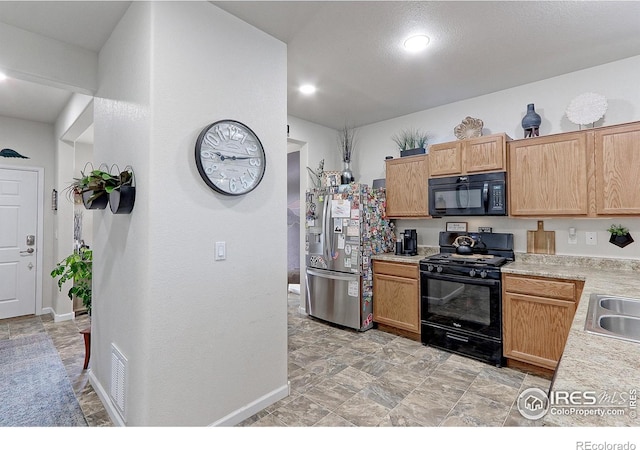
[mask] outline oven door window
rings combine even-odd
[[[495,337],[500,337],[501,326],[500,321],[501,295],[498,281],[477,281],[473,280],[457,281],[443,277],[434,278],[430,276],[424,280],[427,286],[423,286],[422,302],[423,320],[446,326],[457,328],[461,330],[481,333]]]

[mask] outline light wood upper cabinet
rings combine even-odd
[[[625,124],[508,142],[508,190],[510,215],[540,217],[551,216],[595,217],[608,216],[640,215],[640,190],[636,187],[640,176],[640,122]]]
[[[550,216],[557,215],[586,216],[589,211],[589,200],[588,191],[590,180],[592,149],[587,133],[577,132],[511,141],[508,146],[509,155],[508,186],[510,216]]]
[[[429,145],[430,175],[431,177],[462,174],[463,170],[462,165],[462,141],[457,141],[455,142],[451,142]]]
[[[640,123],[633,123],[619,126],[615,126],[594,130],[596,181],[595,197],[596,201],[596,214],[601,215],[615,215],[640,214],[640,190],[637,185],[640,178]]]
[[[429,151],[430,177],[461,175],[476,173],[502,171],[506,170],[506,143],[512,139],[504,133],[500,133],[481,137],[431,145]]]
[[[412,217],[428,217],[428,195],[427,188],[429,172],[429,155],[425,154],[386,160],[386,215],[391,218]]]

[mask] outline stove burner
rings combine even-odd
[[[501,266],[506,262],[506,258],[494,255],[477,254],[467,255],[441,253],[426,258],[422,261],[430,263],[450,264],[476,266],[486,266],[497,267]]]

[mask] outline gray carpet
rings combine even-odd
[[[50,337],[45,332],[32,335],[0,341],[0,426],[9,426],[26,427],[30,426],[45,427],[53,427],[88,426],[84,416],[76,398],[64,367]]]

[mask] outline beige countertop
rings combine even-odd
[[[556,372],[552,386],[552,392],[594,392],[598,399],[595,405],[578,407],[573,411],[552,407],[543,419],[544,423],[551,426],[639,426],[638,410],[631,407],[630,398],[633,392],[640,395],[640,344],[590,333],[584,331],[590,295],[594,293],[640,298],[640,260],[617,260],[613,259],[520,254],[516,254],[515,261],[502,267],[502,272],[517,274],[583,280],[585,284],[562,357]],[[618,416],[615,412],[624,413]]]
[[[413,263],[418,264],[421,260],[427,256],[439,253],[439,247],[423,246],[418,245],[418,255],[413,256],[403,255],[396,255],[393,253],[385,253],[374,255],[370,258],[373,260],[377,260],[397,262],[406,263]]]

